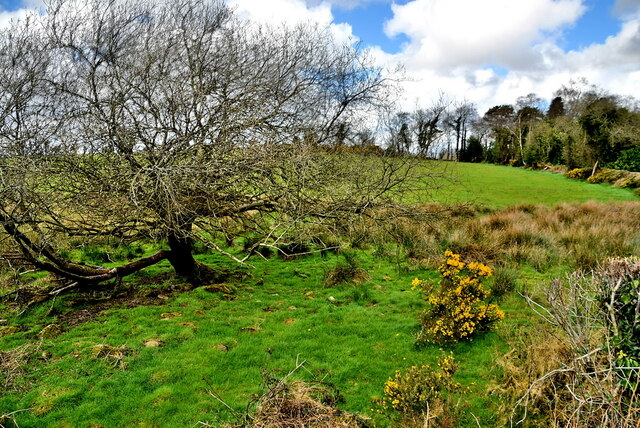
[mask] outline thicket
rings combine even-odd
[[[635,427],[640,423],[639,380],[640,318],[637,311],[640,306],[640,263],[637,258],[612,259],[591,273],[577,272],[568,276],[565,280],[558,279],[551,282],[547,291],[548,308],[531,300],[533,307],[549,323],[543,338],[530,335],[500,361],[504,369],[504,376],[498,389],[508,401],[507,407],[514,406],[510,418],[512,424],[527,426],[559,426],[582,427],[602,426]]]

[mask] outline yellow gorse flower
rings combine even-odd
[[[434,295],[427,295],[426,299],[432,307],[421,315],[422,330],[418,338],[418,342],[453,342],[471,337],[478,331],[487,331],[495,328],[496,323],[504,319],[504,313],[494,304],[485,305],[482,301],[489,295],[489,291],[483,288],[482,281],[492,275],[491,268],[479,262],[473,262],[465,263],[460,255],[446,250],[444,263],[440,265],[439,270],[442,278],[439,292]],[[411,284],[422,284],[425,282],[415,278]],[[424,287],[423,292],[427,291]]]

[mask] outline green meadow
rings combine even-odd
[[[450,173],[452,181],[441,183],[442,187],[434,196],[435,201],[452,204],[459,203],[479,204],[491,208],[503,208],[518,204],[538,204],[553,205],[565,202],[575,202],[598,201],[604,202],[615,201],[631,201],[639,199],[637,194],[632,190],[619,188],[606,184],[590,184],[583,181],[569,179],[560,174],[541,171],[534,171],[493,164],[467,163],[452,163],[447,163],[446,171]]]
[[[84,302],[71,295],[24,309],[10,303],[2,305],[2,326],[16,327],[0,338],[0,350],[4,365],[14,355],[16,371],[0,393],[0,423],[5,426],[36,427],[164,427],[197,426],[201,422],[216,426],[234,422],[263,388],[264,376],[285,377],[300,361],[306,363],[291,376],[303,380],[321,380],[333,384],[344,398],[339,408],[359,414],[378,426],[393,426],[393,422],[379,414],[372,400],[383,395],[384,384],[395,372],[414,365],[435,364],[443,346],[416,346],[417,317],[427,304],[411,286],[413,278],[438,281],[435,265],[408,256],[402,244],[391,242],[352,249],[346,239],[345,250],[367,274],[364,279],[327,286],[326,275],[346,260],[343,253],[318,253],[291,260],[253,256],[241,279],[231,280],[222,287],[203,287],[181,292],[181,282],[168,276],[170,268],[166,261],[126,279],[136,290],[111,302]],[[555,205],[563,203],[638,201],[639,197],[629,190],[569,180],[560,175],[484,164],[447,164],[454,177],[431,196],[441,203],[469,203],[483,206],[487,216],[511,205]],[[460,411],[457,426],[499,426],[502,401],[496,391],[502,370],[497,362],[525,331],[535,330],[542,321],[516,292],[494,299],[507,314],[497,330],[443,349],[454,354],[459,367],[454,379],[466,390],[456,395]],[[539,268],[524,260],[508,265],[517,269],[516,291],[527,291],[537,295],[550,279],[572,270],[564,258],[557,257]],[[241,269],[224,256],[204,252],[198,259],[232,269]],[[432,258],[436,260],[454,241],[438,237]],[[48,324],[58,324],[62,331],[54,337],[40,338],[40,332]],[[27,350],[21,361],[16,356],[15,349]],[[240,253],[242,242],[228,250]],[[42,274],[32,274],[33,281],[42,281]]]

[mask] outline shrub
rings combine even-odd
[[[601,311],[606,314],[605,323],[611,337],[611,345],[621,367],[640,367],[640,317],[639,313],[640,303],[640,259],[616,259],[608,262],[605,268],[599,271],[596,278],[601,285],[600,301]],[[635,383],[639,381],[635,372]]]
[[[634,148],[622,151],[616,161],[608,165],[611,168],[630,171],[640,172],[640,147],[636,147]]]
[[[504,313],[495,304],[486,304],[483,300],[487,298],[490,293],[482,287],[482,281],[492,275],[492,270],[487,266],[477,262],[464,263],[459,255],[447,250],[445,254],[446,259],[439,269],[441,275],[440,288],[436,294],[430,293],[432,286],[416,278],[412,283],[413,287],[421,289],[427,296],[430,308],[422,312],[419,317],[421,329],[416,342],[420,344],[429,342],[440,343],[455,342],[471,338],[477,332],[489,331],[495,327],[496,323],[503,319]]]
[[[592,171],[590,168],[576,168],[567,172],[565,175],[567,178],[576,179],[586,179],[591,175]]]
[[[547,337],[541,338],[539,344],[542,349],[537,360],[553,362],[537,365],[545,370],[531,370],[531,354],[509,361],[512,368],[505,366],[505,373],[515,373],[518,379],[529,378],[528,385],[512,390],[513,381],[507,378],[503,390],[509,394],[515,405],[512,415],[512,424],[525,426],[618,427],[637,427],[640,420],[640,320],[637,313],[640,302],[640,259],[611,259],[592,273],[576,272],[563,280],[552,280],[546,295],[550,308],[540,312],[553,325],[558,342],[556,346],[551,345],[557,340]],[[535,420],[526,423],[531,414]],[[559,352],[551,352],[554,348]]]
[[[410,367],[403,373],[396,371],[395,376],[387,381],[384,386],[384,397],[373,401],[379,406],[379,411],[396,420],[400,420],[400,426],[427,426],[445,417],[450,417],[453,409],[450,394],[460,391],[461,385],[452,379],[457,369],[453,354],[443,354],[437,363],[438,367],[434,369],[430,365],[414,366]]]
[[[610,169],[604,169],[591,176],[587,180],[588,182],[593,184],[598,183],[614,183],[618,180],[623,177],[625,173],[623,171],[619,171]]]
[[[621,180],[617,183],[618,187],[625,188],[633,189],[640,188],[640,178],[637,173],[636,175],[632,175],[628,176]]]

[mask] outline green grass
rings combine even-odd
[[[451,183],[439,181],[442,188],[432,195],[436,201],[448,204],[463,203],[470,203],[479,204],[490,208],[497,209],[516,204],[538,204],[553,205],[564,202],[607,201],[631,201],[640,199],[632,190],[619,188],[606,184],[590,184],[584,181],[574,180],[569,179],[560,174],[538,171],[532,171],[519,168],[489,164],[460,163],[446,162],[446,169],[454,179]]]
[[[111,309],[95,320],[70,329],[57,338],[43,341],[43,350],[52,353],[47,362],[40,362],[26,394],[11,393],[0,398],[0,414],[19,409],[35,409],[16,416],[20,426],[150,426],[167,427],[195,425],[199,420],[219,424],[232,417],[217,400],[206,393],[209,384],[234,409],[241,412],[254,394],[260,391],[263,369],[283,375],[294,367],[297,361],[306,360],[309,368],[336,385],[346,399],[345,409],[373,417],[371,398],[382,394],[383,383],[395,372],[415,364],[433,364],[440,353],[437,346],[417,348],[414,343],[417,327],[416,317],[423,304],[418,294],[409,287],[413,277],[434,278],[434,272],[421,271],[397,273],[392,262],[363,254],[360,263],[371,275],[371,280],[360,285],[344,284],[329,288],[323,285],[324,272],[336,264],[336,255],[326,259],[316,256],[285,262],[274,258],[267,262],[256,260],[259,265],[251,278],[240,284],[233,300],[226,300],[223,295],[199,289],[172,297],[162,305]],[[470,386],[468,422],[473,423],[471,412],[489,427],[494,419],[497,398],[485,394],[488,383],[497,375],[494,359],[508,348],[499,331],[451,348],[460,363],[458,381]],[[12,322],[22,328],[22,333],[0,339],[0,350],[10,349],[34,338],[41,327],[55,318],[45,316],[48,307],[33,310]],[[93,358],[91,348],[102,343],[133,348],[133,355],[125,357],[127,365],[124,370],[110,362]],[[502,303],[508,314],[505,331],[515,324],[531,322],[524,303],[511,296]],[[150,339],[159,339],[165,346],[147,349],[143,343]],[[71,310],[58,300],[55,309],[61,312]],[[180,313],[174,318],[163,320],[162,313]],[[206,259],[220,261],[218,257],[208,255]]]

